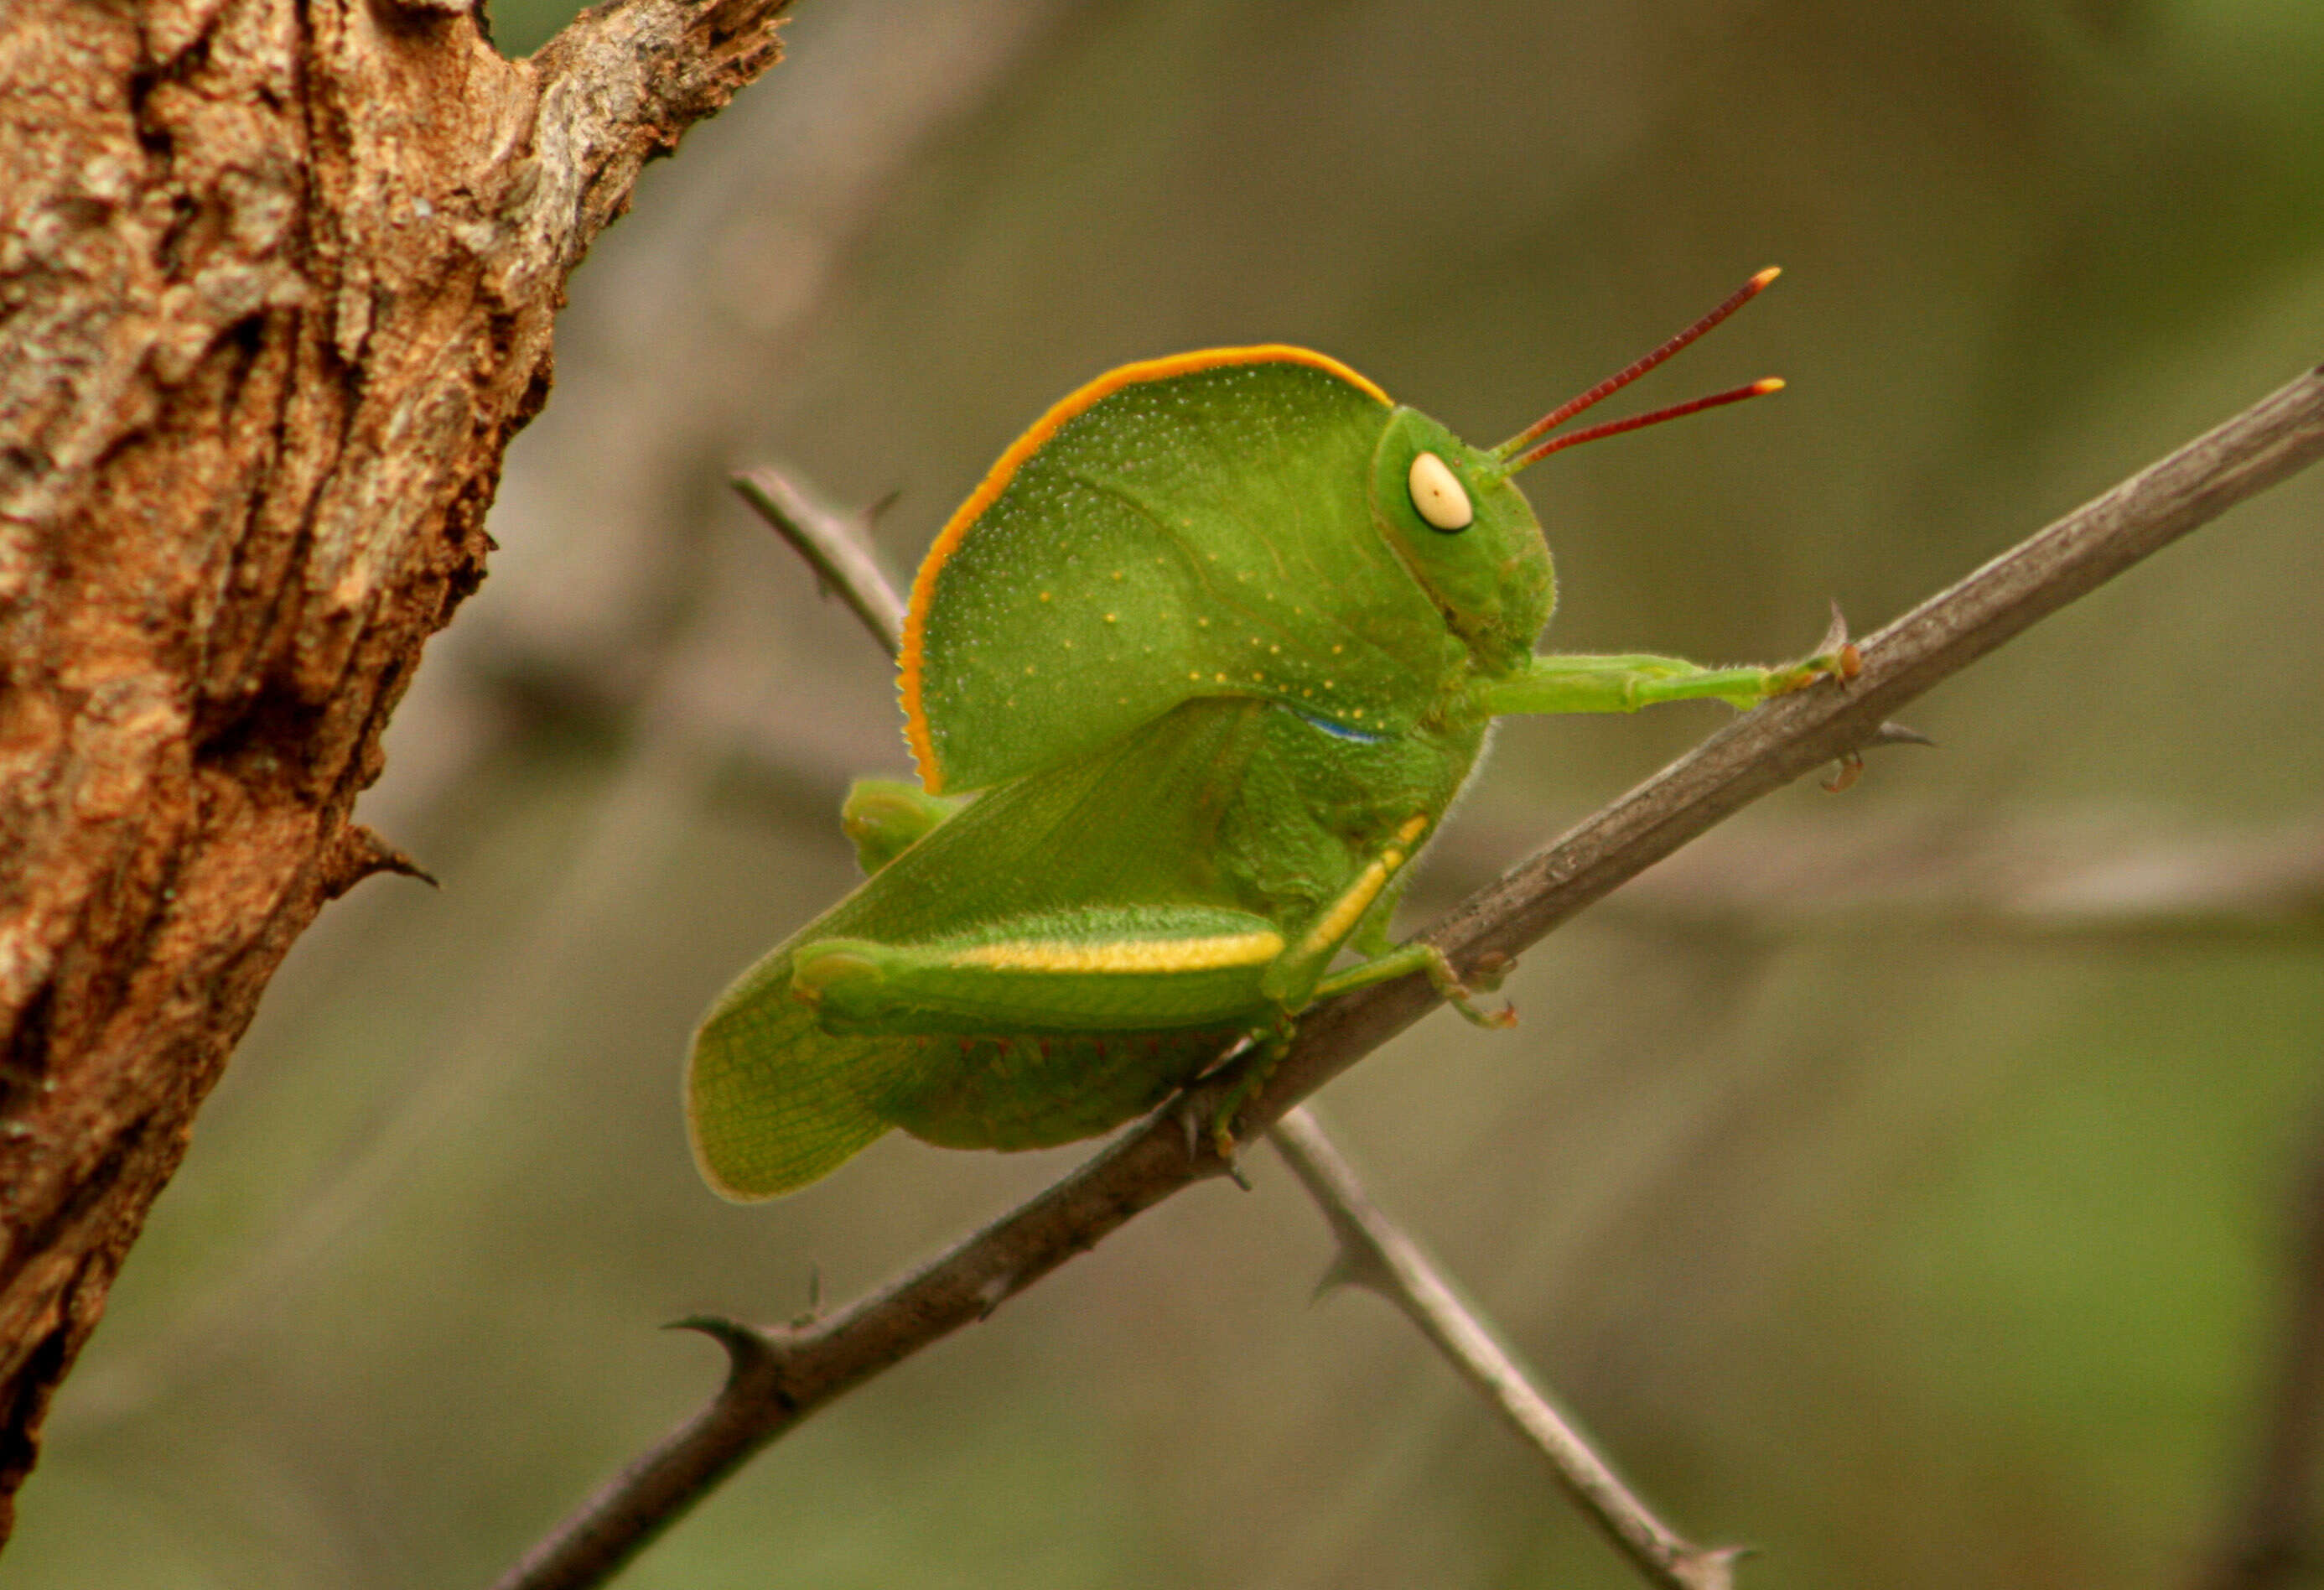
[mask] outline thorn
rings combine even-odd
[[[1348,1249],[1343,1245],[1316,1281],[1310,1294],[1310,1306],[1321,1301],[1333,1292],[1360,1284],[1359,1268],[1352,1261]]]
[[[337,844],[324,862],[326,898],[336,899],[369,876],[384,872],[413,877],[433,887],[440,887],[439,881],[401,849],[362,823],[351,823],[342,830]]]
[[[861,512],[860,517],[867,529],[877,522],[882,517],[899,501],[904,490],[899,486],[893,488]]]
[[[1853,787],[1864,774],[1863,746],[1850,751],[1840,758],[1831,779],[1821,785],[1829,793],[1841,793]],[[1866,747],[1890,744],[1908,744],[1932,747],[1937,744],[1932,738],[1905,726],[1886,721],[1867,738]]]
[[[710,1336],[724,1347],[728,1354],[730,1377],[739,1377],[749,1369],[776,1355],[779,1344],[764,1330],[725,1317],[706,1314],[687,1317],[667,1323],[662,1328],[669,1330],[689,1330]]]
[[[1829,601],[1830,619],[1827,631],[1816,649],[1819,654],[1835,652],[1849,642],[1849,627],[1843,613],[1836,599]]]
[[[1757,1548],[1749,1547],[1726,1547],[1708,1548],[1694,1548],[1685,1551],[1674,1566],[1686,1583],[1702,1586],[1703,1590],[1730,1590],[1735,1582],[1735,1567],[1742,1558],[1757,1554]]]
[[[1817,655],[1831,657],[1834,661],[1834,677],[1844,682],[1858,677],[1862,670],[1861,650],[1850,640],[1848,623],[1838,602],[1835,598],[1830,604],[1831,622],[1824,637],[1818,646]]]
[[[980,1286],[976,1294],[979,1304],[978,1317],[980,1321],[989,1319],[1010,1294],[1014,1280],[1014,1271],[993,1276]]]

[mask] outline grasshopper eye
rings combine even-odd
[[[1451,468],[1436,454],[1423,450],[1414,458],[1408,475],[1409,493],[1415,510],[1427,524],[1436,531],[1451,534],[1465,529],[1473,522],[1474,511],[1467,492]]]

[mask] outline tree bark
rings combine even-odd
[[[49,1400],[95,1324],[124,1254],[186,1147],[193,1118],[286,950],[323,904],[373,873],[412,864],[349,814],[381,765],[380,735],[431,635],[484,575],[484,522],[507,444],[548,394],[553,320],[567,275],[598,231],[625,208],[640,168],[778,59],[777,0],[622,0],[584,16],[530,60],[502,59],[461,0],[14,0],[0,15],[0,1530],[5,1540]]]

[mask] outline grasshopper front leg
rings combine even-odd
[[[1476,687],[1482,707],[1493,715],[1630,712],[1665,702],[1710,698],[1745,710],[1827,679],[1846,681],[1861,670],[1860,657],[1836,610],[1833,624],[1815,652],[1791,664],[1712,669],[1675,658],[1648,654],[1598,655],[1535,655],[1522,670]]]

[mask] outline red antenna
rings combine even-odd
[[[1640,377],[1709,332],[1764,290],[1781,273],[1775,266],[1761,271],[1698,321],[1637,361],[1565,403],[1493,450],[1495,457],[1512,459],[1508,467],[1513,474],[1553,452],[1579,444],[1780,390],[1784,384],[1778,378],[1766,378],[1735,389],[1622,421],[1609,422],[1553,439],[1525,452],[1528,445]]]

